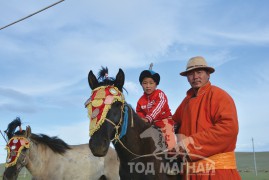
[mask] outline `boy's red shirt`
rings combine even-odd
[[[168,100],[164,92],[158,89],[157,88],[154,92],[149,95],[148,95],[145,93],[141,96],[137,103],[136,111],[138,115],[142,118],[146,118],[149,122],[156,121],[168,118],[169,117],[171,117],[171,111],[168,104]]]

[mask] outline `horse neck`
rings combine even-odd
[[[47,167],[50,160],[57,161],[57,159],[59,155],[53,152],[48,146],[31,141],[31,145],[30,145],[28,157],[29,157],[29,161],[26,166],[26,167],[33,177],[44,177],[44,173],[43,175],[42,172],[48,173],[49,169],[48,167]],[[44,170],[45,169],[47,170]]]
[[[139,117],[137,113],[128,105],[127,104],[128,108],[128,128],[127,133],[129,129],[130,130],[134,130],[136,134],[140,135],[140,133],[144,131],[146,129],[150,127],[150,124],[147,123]]]
[[[142,120],[134,111],[132,108],[129,108],[128,123],[127,131],[125,137],[124,135],[120,141],[123,143],[121,144],[118,142],[114,145],[120,158],[124,158],[122,159],[129,160],[133,158],[137,156],[135,155],[142,155],[150,153],[154,152],[153,151],[150,147],[155,147],[154,142],[149,139],[142,139],[140,138],[140,134],[146,129],[150,127],[150,125]],[[133,113],[133,115],[130,114]],[[125,147],[122,146],[124,145]]]

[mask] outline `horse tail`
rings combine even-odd
[[[14,135],[16,128],[21,126],[21,121],[19,117],[18,117],[15,119],[10,123],[8,125],[7,129],[4,131],[7,135],[8,139],[11,139]]]

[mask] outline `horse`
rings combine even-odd
[[[99,72],[98,78],[93,74],[92,69],[88,75],[88,79],[89,85],[92,90],[92,93],[90,98],[85,105],[88,109],[88,113],[91,120],[90,125],[90,134],[89,147],[94,155],[98,157],[105,156],[109,148],[111,141],[114,146],[120,160],[120,179],[138,180],[140,179],[147,180],[151,180],[180,179],[179,175],[173,176],[167,175],[167,171],[168,167],[165,158],[157,159],[153,154],[156,148],[154,142],[151,138],[140,138],[140,134],[152,126],[150,124],[145,122],[139,117],[131,106],[127,103],[125,101],[123,93],[125,77],[124,72],[120,68],[115,78],[107,77],[106,73]],[[101,77],[100,74],[105,74],[106,76]],[[102,81],[98,81],[98,79],[104,79]]]
[[[44,134],[37,134],[31,133],[31,127],[27,126],[26,130],[22,130],[15,132],[16,127],[21,124],[18,118],[9,124],[9,127],[13,127],[7,131],[9,143],[8,141],[7,148],[8,154],[6,164],[6,168],[3,175],[4,180],[16,180],[20,171],[25,166],[31,174],[33,179],[38,180],[45,180],[49,179],[54,180],[58,180],[62,179],[69,180],[77,179],[84,180],[107,180],[105,179],[115,180],[119,180],[119,162],[115,150],[110,147],[107,156],[103,157],[95,157],[88,148],[88,144],[76,145],[69,145],[62,140],[55,136],[54,137],[50,137]]]

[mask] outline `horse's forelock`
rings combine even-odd
[[[20,136],[25,135],[25,130],[21,130],[23,131],[17,131],[14,133],[14,137],[16,134],[16,136]]]
[[[115,84],[115,80],[107,79],[104,80],[100,82],[99,83],[99,87],[102,86],[110,86]]]
[[[10,139],[14,136],[16,128],[20,126],[21,126],[22,123],[21,122],[20,118],[18,117],[15,119],[10,123],[8,125],[7,129],[5,131],[6,135],[7,133],[8,139]]]

